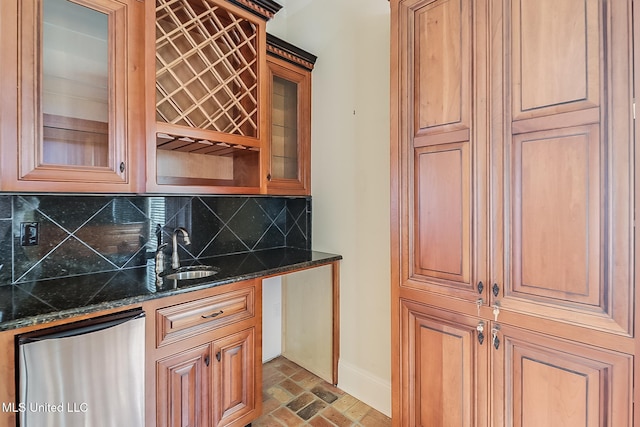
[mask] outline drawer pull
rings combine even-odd
[[[220,312],[216,312],[209,315],[202,315],[201,317],[204,319],[210,318],[214,318],[222,314],[223,314],[223,310],[218,311]]]

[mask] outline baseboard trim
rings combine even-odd
[[[340,360],[339,367],[338,387],[342,390],[388,416],[391,417],[391,383],[360,368],[352,364]]]

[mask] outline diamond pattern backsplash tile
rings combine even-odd
[[[301,197],[186,196],[82,196],[0,195],[0,232],[5,238],[0,241],[0,286],[10,284],[27,284],[37,280],[119,270],[145,265],[148,259],[153,257],[158,244],[166,243],[165,252],[170,255],[172,248],[172,232],[177,226],[186,227],[192,243],[187,246],[180,235],[178,239],[178,251],[182,261],[225,254],[240,253],[287,246],[303,249],[311,249],[311,198]]]

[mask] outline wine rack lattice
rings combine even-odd
[[[210,0],[156,0],[156,121],[243,136],[258,137],[258,65],[257,44],[258,30],[255,24],[234,14]]]

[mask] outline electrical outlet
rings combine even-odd
[[[38,245],[39,241],[39,222],[22,222],[20,225],[20,238],[21,246],[33,246]]]

